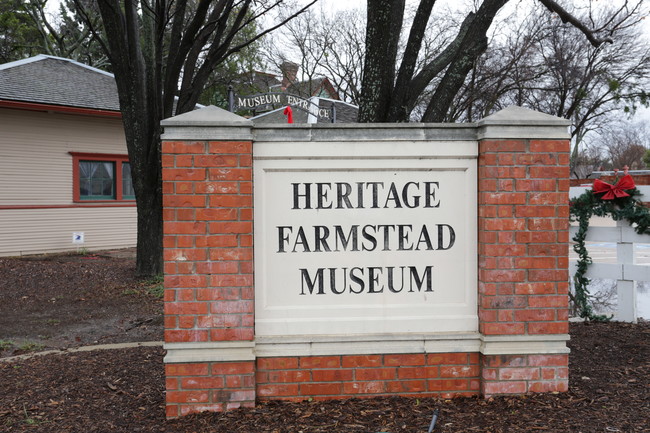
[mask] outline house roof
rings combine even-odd
[[[323,90],[327,92],[327,97],[338,100],[340,99],[338,94],[327,77],[319,77],[310,80],[292,83],[287,89],[287,93],[294,94],[304,97],[315,96],[326,96],[321,94]]]
[[[278,79],[275,74],[257,71],[248,71],[250,72],[245,72],[239,75],[236,80],[231,83],[235,89],[235,91],[239,93],[243,92],[250,93],[260,93],[267,92],[271,89],[278,88],[281,86],[281,80]]]
[[[30,58],[0,65],[0,100],[56,106],[81,108],[97,110],[119,111],[119,104],[117,88],[113,74],[83,64],[73,60],[45,55],[38,55]]]

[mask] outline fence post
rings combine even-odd
[[[617,312],[617,320],[627,322],[637,323],[637,306],[636,281],[627,279],[625,265],[634,265],[636,262],[634,247],[634,243],[629,241],[622,235],[617,245],[617,263],[623,267],[622,279],[617,281],[617,297],[618,301]],[[617,221],[617,226],[622,232],[622,228],[628,226],[628,223],[624,221]]]

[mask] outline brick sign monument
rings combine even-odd
[[[389,395],[422,396],[495,395],[568,390],[568,230],[569,148],[568,121],[517,107],[507,108],[474,124],[370,124],[258,125],[219,108],[209,107],[163,121],[163,164],[167,417],[174,417],[193,412],[251,406],[261,399],[326,399]]]

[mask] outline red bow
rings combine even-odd
[[[614,185],[609,184],[598,179],[595,180],[593,184],[593,189],[594,193],[605,193],[600,199],[607,200],[612,200],[616,198],[627,197],[630,195],[624,191],[635,188],[635,184],[630,174],[624,176]]]
[[[292,110],[290,106],[287,106],[284,110],[283,114],[286,115],[287,115],[287,122],[290,124],[294,123],[293,122],[293,115]]]

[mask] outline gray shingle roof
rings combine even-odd
[[[119,103],[117,89],[113,75],[104,71],[67,59],[43,55],[39,55],[31,58],[0,65],[0,100],[5,100],[104,110],[119,111]]]

